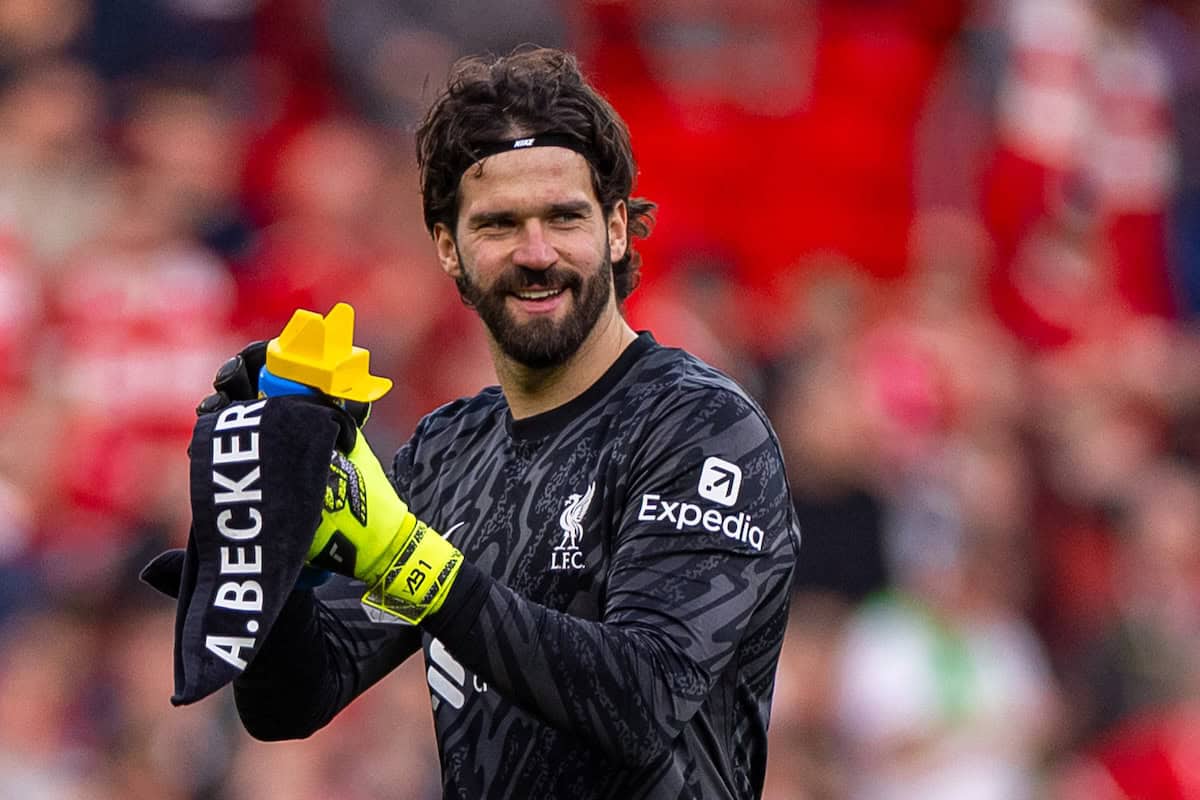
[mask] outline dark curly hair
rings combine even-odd
[[[614,109],[585,79],[574,56],[561,50],[525,47],[502,57],[471,56],[459,60],[452,68],[446,89],[436,98],[418,128],[415,137],[425,224],[431,233],[438,222],[454,231],[459,209],[459,183],[466,169],[480,159],[480,146],[517,137],[548,134],[567,135],[585,155],[591,170],[593,189],[606,216],[619,200],[627,202],[629,242],[625,255],[612,266],[617,299],[623,301],[638,284],[640,260],[632,245],[632,239],[649,235],[656,205],[643,198],[630,198],[637,170],[627,127]]]

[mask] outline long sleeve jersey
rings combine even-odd
[[[235,684],[237,705],[247,730],[262,739],[306,737],[418,649],[424,651],[446,798],[747,798],[760,796],[765,770],[768,719],[800,537],[778,442],[764,414],[732,380],[683,351],[660,346],[644,332],[594,385],[573,400],[541,415],[514,420],[498,387],[450,404],[425,417],[393,461],[393,482],[413,512],[461,549],[465,562],[441,609],[414,628],[361,605],[362,583],[339,578],[314,591],[295,591],[259,654]]]

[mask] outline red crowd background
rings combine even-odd
[[[764,404],[783,440],[804,536],[800,572],[774,706],[766,798],[1200,799],[1200,345],[1193,323],[1200,306],[1200,2],[1178,0],[525,0],[397,3],[371,0],[1,0],[0,7],[0,558],[0,795],[27,798],[427,798],[439,796],[427,690],[419,663],[407,664],[309,741],[264,746],[244,736],[225,693],[183,710],[169,707],[173,608],[134,577],[151,553],[184,541],[188,522],[185,442],[216,366],[248,340],[276,335],[293,310],[351,301],[375,370],[398,385],[375,409],[369,431],[381,452],[400,444],[422,413],[494,380],[477,324],[440,271],[421,221],[411,131],[456,56],[532,43],[568,47],[628,122],[641,169],[637,191],[661,206],[629,319],[729,371]]]

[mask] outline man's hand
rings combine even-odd
[[[250,343],[220,366],[213,380],[214,392],[203,399],[195,409],[198,416],[221,411],[232,403],[259,399],[259,375],[265,364],[268,345],[268,340],[258,340]],[[338,440],[338,448],[346,452],[353,448],[358,430],[365,425],[370,415],[371,403],[332,398],[319,392],[311,396],[314,402],[322,402],[342,409],[347,413],[338,420],[342,427]]]
[[[237,354],[220,366],[213,380],[214,393],[207,396],[198,404],[196,411],[198,415],[220,411],[233,402],[255,400],[258,396],[258,375],[265,362],[268,341],[263,340],[250,343]]]
[[[250,343],[220,366],[213,381],[214,393],[207,396],[198,404],[196,411],[198,415],[220,411],[233,402],[254,400],[259,397],[258,375],[265,364],[268,340],[259,340]],[[370,416],[371,403],[343,400],[336,403],[344,408],[360,429]]]
[[[462,553],[439,534],[416,518],[396,493],[365,438],[361,433],[349,455],[333,452],[321,521],[308,554],[310,564],[362,580],[369,586],[364,602],[415,625],[440,607],[462,563]]]

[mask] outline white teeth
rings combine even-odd
[[[529,300],[537,300],[544,299],[555,296],[561,293],[563,289],[547,290],[533,291],[517,292],[516,294],[520,299]]]

